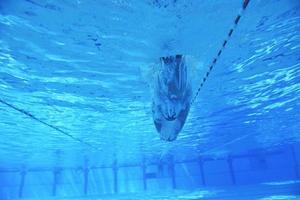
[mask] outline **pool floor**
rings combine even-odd
[[[110,199],[118,200],[116,199],[125,200],[138,200],[142,199],[153,200],[166,200],[170,199],[175,200],[195,200],[199,199],[216,200],[225,200],[229,199],[240,200],[289,200],[300,199],[300,180],[298,181],[290,181],[280,182],[266,183],[257,185],[253,185],[218,187],[204,187],[200,189],[190,190],[174,190],[151,192],[146,192],[126,194],[116,194],[91,196],[89,195],[82,197],[69,197],[50,197],[45,199],[52,200],[56,199],[67,200],[67,199],[78,200],[88,199],[93,200],[112,200]],[[27,200],[31,200],[40,199],[37,197],[35,198],[21,198]]]

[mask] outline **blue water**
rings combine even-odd
[[[241,9],[244,1],[154,0],[0,0],[0,199],[198,199],[300,199],[300,9],[300,2],[296,0],[251,0],[245,10]],[[184,127],[174,142],[161,141],[152,120],[151,103],[151,88],[145,72],[162,56],[180,54],[191,56],[195,64],[193,80],[202,80],[225,40],[229,40],[217,62],[191,107],[189,115]],[[233,23],[239,13],[241,17],[236,27]],[[200,87],[200,83],[192,85],[195,92]],[[235,31],[228,37],[231,27]]]

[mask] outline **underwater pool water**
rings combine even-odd
[[[235,0],[229,1],[185,0],[0,0],[0,199],[200,199],[257,199],[262,200],[300,199],[300,2],[296,0]],[[149,69],[157,63],[160,57],[178,54],[189,56],[193,61],[193,101],[186,123],[175,141],[167,142],[160,139],[152,120],[152,90]],[[214,66],[207,78],[206,74],[213,62]],[[200,93],[196,96],[196,90],[201,87]],[[204,85],[200,85],[204,77]]]

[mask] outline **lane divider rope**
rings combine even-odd
[[[20,113],[21,113],[34,120],[59,132],[78,142],[79,142],[92,148],[97,150],[101,150],[99,148],[81,139],[76,137],[61,129],[42,120],[36,117],[32,114],[27,111],[26,111],[15,106],[1,99],[0,98],[0,103],[1,103],[11,108]]]
[[[212,70],[215,66],[223,51],[228,43],[228,42],[236,28],[240,20],[250,1],[251,0],[243,0],[242,8],[235,18],[233,26],[228,32],[226,38],[222,44],[221,48],[219,49],[217,54],[213,59],[210,65],[209,66],[207,71],[203,79],[202,80],[200,85],[195,95],[191,101],[191,105],[193,104],[199,94],[205,83]]]

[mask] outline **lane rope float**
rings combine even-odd
[[[236,28],[248,5],[250,1],[251,0],[243,0],[242,8],[235,18],[234,23],[232,28],[230,28],[226,37],[226,38],[219,49],[217,54],[213,59],[210,65],[209,66],[207,71],[203,79],[202,80],[200,85],[195,95],[191,101],[191,105],[193,104],[200,92],[203,87],[203,86],[206,81],[212,70],[215,66],[223,51],[228,43],[228,42]]]
[[[72,139],[78,142],[88,146],[94,149],[99,150],[99,148],[81,139],[76,137],[61,129],[42,120],[36,117],[32,114],[27,111],[26,111],[11,104],[1,99],[0,98],[0,103],[1,103],[7,106],[20,113],[21,113],[34,120],[59,132],[66,136],[67,136]]]

